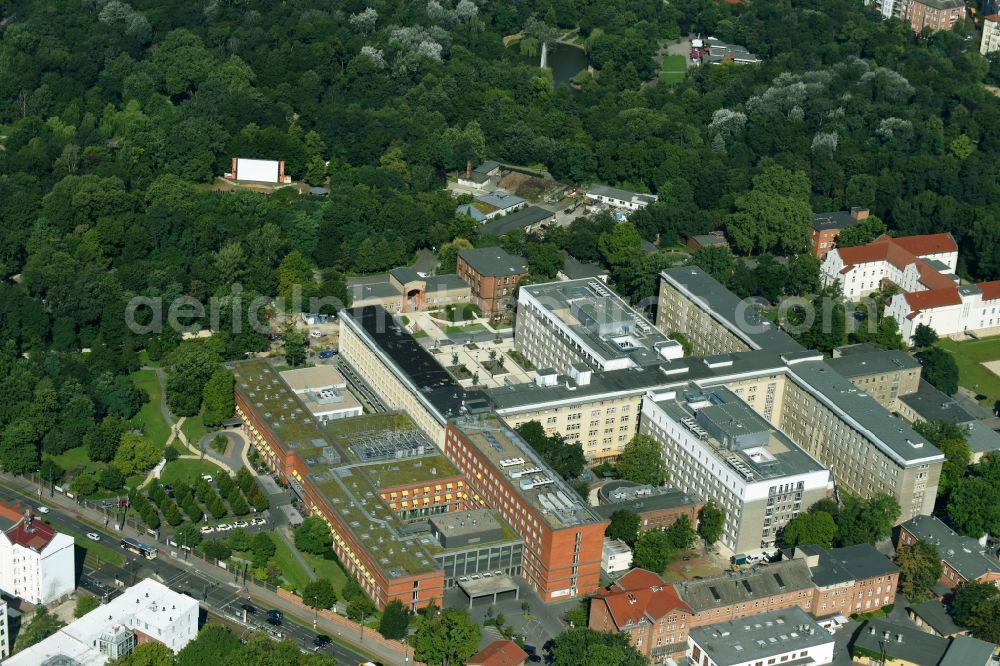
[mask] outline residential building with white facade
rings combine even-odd
[[[983,18],[983,31],[980,48],[980,53],[985,56],[993,52],[1000,50],[1000,14],[991,14]]]
[[[632,211],[637,210],[657,201],[658,196],[650,194],[637,193],[601,184],[593,184],[588,188],[586,196],[595,201],[616,208]]]
[[[832,492],[833,483],[828,471],[786,435],[775,428],[731,391],[723,387],[702,388],[692,383],[673,389],[648,393],[643,402],[641,431],[660,442],[673,484],[688,492],[712,498],[726,511],[726,520],[720,542],[734,552],[774,549],[779,531],[786,523]]]
[[[915,291],[953,286],[959,281],[955,273],[958,259],[958,247],[950,233],[893,238],[884,235],[867,245],[834,249],[828,252],[821,266],[821,278],[826,285],[839,285],[842,295],[849,300],[855,300],[877,291],[887,282],[897,285],[902,291]]]
[[[885,313],[895,319],[904,340],[910,341],[918,326],[922,324],[932,327],[940,337],[971,332],[987,335],[1000,331],[1000,281],[961,285],[955,272],[958,260],[958,247],[949,233],[897,238],[881,237],[868,245],[835,249],[829,252],[821,265],[821,276],[825,284],[837,284],[847,300],[854,300],[880,290],[887,282],[897,286],[901,291],[893,296]]]
[[[7,613],[7,607],[6,602],[0,599],[0,662],[8,657],[10,653],[9,630],[9,625]]]
[[[18,653],[4,662],[5,666],[37,666],[41,664],[80,664],[86,666],[100,666],[111,660],[126,656],[139,644],[152,641],[161,643],[176,653],[196,637],[198,630],[199,604],[194,598],[173,591],[153,579],[144,579],[111,601],[88,613],[44,640]]]
[[[623,571],[626,571],[632,567],[633,557],[632,551],[624,541],[605,537],[602,553],[601,568],[604,573],[609,575]]]
[[[683,347],[677,342],[670,339],[628,305],[604,283],[595,279],[577,280],[522,286],[519,291],[514,345],[538,368],[550,368],[561,374],[575,376],[582,372],[637,368],[683,357]]]
[[[29,511],[16,524],[0,533],[0,590],[33,604],[47,604],[71,593],[76,588],[75,575],[74,542],[72,537],[58,532],[34,516]]]
[[[699,666],[759,666],[763,664],[786,664],[817,666],[832,663],[834,656],[834,637],[798,606],[759,614],[749,617],[706,626],[694,627],[689,631],[688,640],[690,663]]]

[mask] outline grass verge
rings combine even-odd
[[[1000,378],[981,363],[1000,359],[1000,336],[982,339],[957,342],[950,339],[940,339],[936,345],[952,354],[959,368],[959,384],[973,392],[987,396],[987,400],[981,401],[981,405],[991,409],[995,401],[1000,400]]]
[[[164,446],[170,435],[170,427],[165,420],[160,410],[160,406],[162,391],[154,370],[139,370],[131,375],[134,384],[145,391],[149,397],[149,401],[143,405],[135,419],[141,424],[146,437],[149,441],[159,446]]]
[[[226,472],[221,467],[206,459],[179,459],[167,463],[162,472],[160,478],[161,483],[167,484],[182,480],[193,486],[202,474],[218,475]]]

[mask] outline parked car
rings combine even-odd
[[[93,541],[100,541],[100,535],[94,532],[89,532],[85,535]]]
[[[251,519],[250,524],[255,526],[260,525],[265,525],[267,521],[263,518],[255,518]]]
[[[229,525],[227,524],[221,524],[217,526],[216,525],[215,530],[221,532],[229,531],[233,528]]]
[[[314,339],[318,339],[322,337],[322,333],[318,330],[311,330],[309,334],[310,337]]]
[[[51,510],[47,507],[43,506],[38,506],[37,511],[41,514],[48,514]]]
[[[213,532],[214,528],[211,526],[206,525],[200,528],[200,532],[203,534],[209,534]]]
[[[249,522],[242,520],[237,520],[232,523],[232,526],[235,527],[240,528],[244,528],[249,526]]]
[[[326,350],[319,352],[318,357],[321,359],[328,359],[334,356],[334,352],[331,350]]]

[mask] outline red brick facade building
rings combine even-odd
[[[912,545],[919,540],[934,545],[941,556],[942,574],[939,581],[952,589],[956,588],[970,581],[993,584],[1000,587],[1000,562],[985,553],[979,542],[972,538],[958,535],[937,518],[929,516],[918,516],[900,525],[896,548]]]
[[[862,208],[852,208],[851,210],[826,213],[820,213],[814,214],[810,231],[810,246],[815,257],[822,258],[828,252],[836,246],[836,240],[840,232],[845,228],[857,225],[869,217],[869,210]]]
[[[473,303],[479,308],[484,316],[495,320],[504,318],[514,303],[514,292],[519,280],[527,275],[527,263],[523,258],[512,256],[499,247],[464,249],[458,254],[456,269],[457,275],[470,285]]]
[[[524,441],[494,416],[448,423],[445,438],[445,454],[467,478],[469,499],[482,506],[496,510],[524,541],[522,575],[543,600],[548,601],[566,597],[587,595],[599,589],[604,531],[609,522],[598,517],[560,480],[552,478]]]

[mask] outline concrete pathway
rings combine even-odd
[[[295,546],[293,537],[288,527],[283,527],[274,531],[289,548],[293,556],[307,575],[311,581],[317,580],[317,576],[311,566],[309,565]],[[298,591],[301,595],[303,591]]]
[[[208,433],[203,436],[199,443],[199,453],[203,451],[206,457],[226,468],[232,470],[237,470],[244,465],[245,458],[244,451],[247,447],[247,443],[241,431],[237,429],[227,429]],[[228,439],[226,450],[221,454],[210,446],[211,441],[220,435]]]

